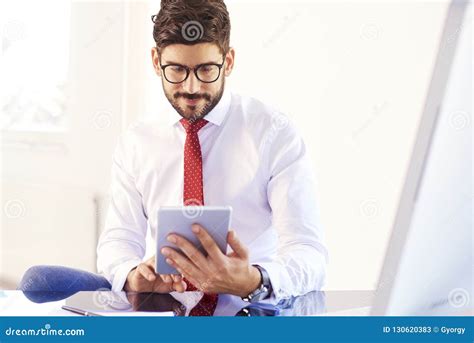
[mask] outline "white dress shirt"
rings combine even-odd
[[[319,220],[314,178],[309,157],[303,140],[287,117],[255,99],[236,95],[226,90],[218,104],[205,118],[209,123],[198,132],[202,152],[203,172],[204,204],[216,206],[233,206],[232,226],[239,238],[249,249],[250,263],[260,265],[268,272],[276,298],[300,295],[322,287],[325,279],[327,252],[323,243],[323,233]],[[147,230],[151,230],[151,235],[156,241],[157,231],[157,213],[160,206],[183,206],[183,155],[186,132],[179,122],[180,116],[170,105],[168,112],[160,114],[170,118],[169,124],[155,120],[142,120],[131,126],[120,138],[114,154],[111,187],[111,198],[104,230],[98,243],[98,270],[109,280],[114,291],[122,291],[128,272],[141,262],[145,254]]]

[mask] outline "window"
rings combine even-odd
[[[71,5],[70,1],[10,1],[2,10],[0,15],[3,23],[1,35],[2,39],[1,45],[2,57],[0,64],[0,128],[4,131],[19,131],[50,132],[63,131],[67,130],[66,105],[66,95],[69,55]]]

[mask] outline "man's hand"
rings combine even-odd
[[[175,268],[188,280],[199,289],[208,293],[226,293],[241,296],[246,296],[260,286],[261,276],[257,268],[249,264],[248,254],[248,250],[239,240],[233,230],[229,231],[227,241],[233,250],[233,252],[227,255],[223,254],[215,242],[203,227],[197,224],[192,224],[192,230],[197,237],[207,253],[206,257],[190,242],[180,235],[174,234],[170,234],[167,239],[178,246],[181,252],[169,247],[165,247],[161,249],[161,253],[167,257],[166,262]]]
[[[134,292],[145,292],[168,293],[173,291],[184,292],[187,286],[180,275],[163,275],[155,273],[154,265],[155,257],[151,257],[150,259],[140,264],[135,268],[129,272],[124,288],[125,291]]]

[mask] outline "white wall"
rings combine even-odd
[[[330,256],[328,289],[371,289],[375,288],[398,198],[428,84],[446,6],[440,3],[404,2],[282,2],[277,3],[229,1],[229,9],[233,21],[232,42],[237,51],[236,68],[232,78],[232,85],[234,89],[263,99],[278,106],[297,123],[312,153],[319,182],[321,210]],[[298,65],[293,73],[291,65]]]

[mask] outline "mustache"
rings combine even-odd
[[[193,94],[178,92],[173,95],[174,99],[177,99],[181,97],[191,100],[204,99],[208,101],[212,100],[210,95],[206,93],[200,94],[199,93]]]

